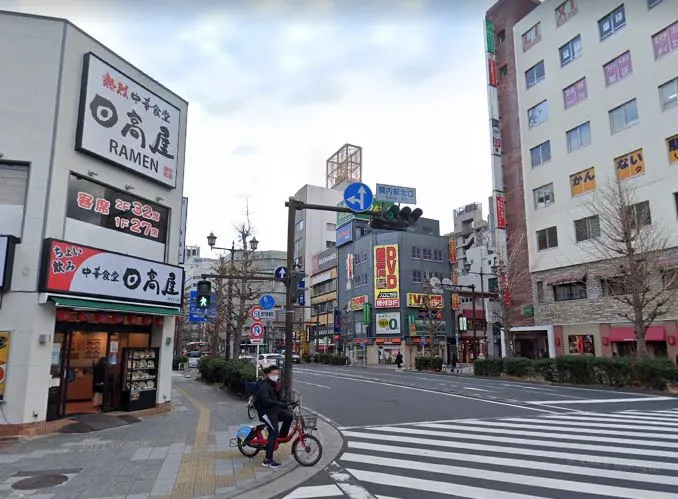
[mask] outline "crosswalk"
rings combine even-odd
[[[456,497],[472,499],[604,498],[629,498],[678,499],[678,409],[658,411],[628,411],[612,413],[574,412],[534,417],[440,421],[402,425],[353,428],[342,432],[348,446],[333,465],[337,468],[327,475],[327,482],[298,488],[286,495],[284,499],[306,499],[332,497],[344,497],[366,499],[410,499]]]

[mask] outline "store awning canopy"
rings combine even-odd
[[[583,282],[586,280],[587,274],[586,272],[582,272],[578,273],[574,273],[557,277],[552,279],[548,281],[548,284],[552,286],[559,285],[570,284],[579,282]]]
[[[635,341],[637,338],[633,327],[614,327],[610,329],[608,337],[610,342],[620,342]],[[666,340],[666,333],[663,326],[651,326],[647,329],[645,337],[646,341],[659,341],[661,342]]]
[[[101,310],[118,312],[133,313],[145,315],[164,316],[177,316],[182,314],[181,309],[175,308],[158,307],[147,305],[121,303],[69,298],[50,296],[50,300],[54,302],[57,306],[71,309],[94,310]]]

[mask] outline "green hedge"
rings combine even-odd
[[[179,368],[179,364],[184,364],[188,362],[188,357],[186,356],[174,356],[173,358],[172,365],[172,369],[174,370],[178,370]]]
[[[325,364],[336,365],[346,365],[348,362],[348,357],[339,355],[329,354],[314,354],[311,358],[313,362]]]
[[[426,370],[430,370],[441,371],[442,369],[443,362],[442,358],[428,357],[423,356],[419,356],[415,358],[415,369],[419,371]]]
[[[526,378],[531,377],[540,377],[549,382],[585,385],[604,385],[614,387],[633,386],[665,391],[669,382],[678,382],[678,368],[668,358],[650,358],[646,359],[564,356],[562,357],[532,360],[518,357],[492,358],[474,361],[474,372],[476,376],[486,376],[495,377],[503,375]]]
[[[244,383],[250,381],[256,381],[256,376],[255,367],[249,360],[228,360],[222,357],[205,356],[199,360],[198,369],[202,379],[208,382],[217,383],[221,384],[231,390],[238,393],[244,393]]]

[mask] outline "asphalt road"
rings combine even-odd
[[[457,497],[485,499],[557,499],[614,497],[629,498],[678,498],[678,398],[620,390],[563,387],[469,377],[398,372],[393,368],[366,368],[295,365],[295,386],[303,394],[303,404],[340,428],[345,440],[344,448],[334,463],[304,484],[276,497],[290,499],[334,497],[397,499]]]

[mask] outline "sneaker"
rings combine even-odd
[[[281,465],[275,461],[274,460],[270,460],[268,464],[269,467],[273,469],[281,468],[280,467]]]
[[[264,461],[262,463],[262,467],[270,467],[271,463],[272,460],[268,459],[264,459]]]

